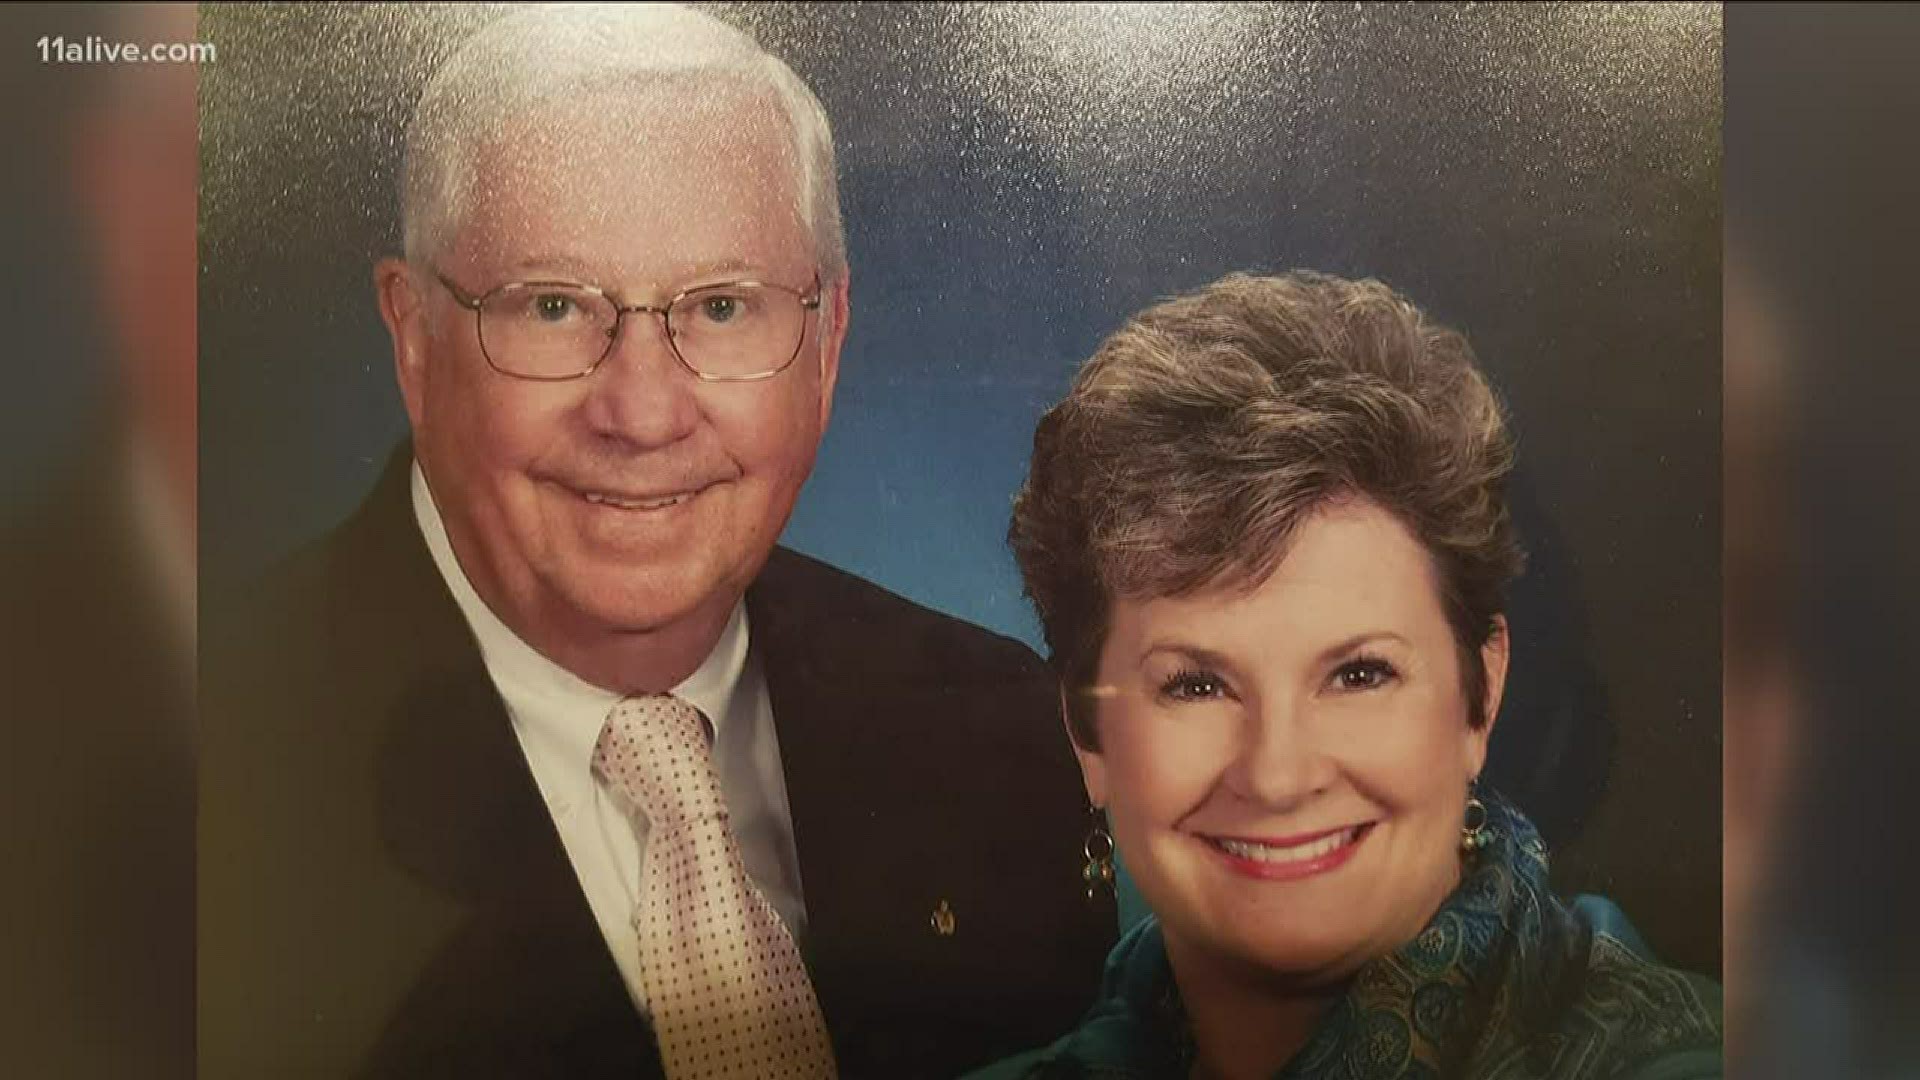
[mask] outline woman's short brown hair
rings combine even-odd
[[[1483,723],[1486,685],[1478,653],[1492,632],[1505,586],[1523,565],[1504,496],[1514,454],[1502,413],[1465,340],[1381,283],[1301,271],[1275,276],[1229,275],[1198,291],[1158,303],[1128,320],[1082,367],[1068,396],[1045,414],[1036,429],[1030,476],[1017,498],[1009,538],[1067,695],[1069,729],[1082,747],[1097,747],[1090,696],[1114,597],[1173,597],[1205,588],[1257,587],[1279,564],[1298,525],[1330,500],[1361,495],[1395,515],[1428,551],[1459,653],[1471,724]]]

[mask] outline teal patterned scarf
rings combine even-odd
[[[1486,792],[1490,837],[1487,846],[1470,858],[1461,883],[1416,940],[1364,968],[1313,1037],[1280,1074],[1282,1080],[1470,1078],[1474,1080],[1580,1080],[1621,1075],[1683,1052],[1718,1060],[1720,1039],[1719,991],[1704,980],[1652,964],[1614,937],[1595,931],[1549,891],[1546,848],[1530,822],[1506,801]]]
[[[1280,1080],[1578,1080],[1695,1078],[1721,1075],[1720,991],[1711,981],[1657,965],[1555,898],[1548,887],[1546,849],[1530,822],[1507,802],[1484,791],[1490,837],[1483,848],[1469,857],[1460,883],[1416,940],[1363,967],[1308,1042],[1276,1076]],[[1155,920],[1149,919],[1125,936],[1110,960],[1102,997],[1079,1028],[1043,1052],[988,1070],[983,1076],[1155,1078],[1187,1076],[1195,1051]]]

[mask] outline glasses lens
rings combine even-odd
[[[509,285],[485,297],[480,310],[480,340],[489,360],[501,371],[532,378],[562,378],[576,376],[591,370],[608,350],[618,318],[616,307],[606,297],[585,288],[558,284],[529,283]]]
[[[677,351],[687,365],[704,374],[725,377],[742,377],[768,374],[785,368],[797,352],[804,330],[806,310],[798,296],[776,287],[747,284],[732,284],[692,291],[678,300],[669,311],[668,320]]]

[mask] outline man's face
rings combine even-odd
[[[465,213],[433,266],[411,276],[415,314],[395,321],[400,375],[420,459],[464,570],[502,621],[550,656],[564,643],[719,623],[760,568],[787,520],[826,424],[844,324],[844,287],[829,291],[807,320],[797,359],[780,375],[760,382],[704,383],[675,361],[657,315],[628,313],[608,355],[590,376],[563,382],[528,382],[495,372],[481,351],[475,316],[431,276],[436,270],[473,297],[510,282],[563,280],[598,286],[625,304],[661,304],[690,287],[748,278],[811,293],[817,275],[813,241],[798,215],[789,143],[772,108],[761,101],[625,93],[569,100],[504,131],[482,150]]]

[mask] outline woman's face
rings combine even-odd
[[[1174,961],[1197,955],[1310,983],[1338,977],[1415,937],[1458,879],[1460,835],[1468,784],[1481,771],[1491,724],[1470,726],[1456,651],[1425,550],[1397,519],[1371,502],[1355,499],[1329,505],[1304,522],[1279,568],[1255,589],[1115,602],[1098,675],[1100,750],[1079,752],[1090,799],[1107,808],[1118,848],[1143,894],[1161,920]],[[1481,653],[1488,675],[1488,716],[1497,709],[1507,659],[1504,624]]]

